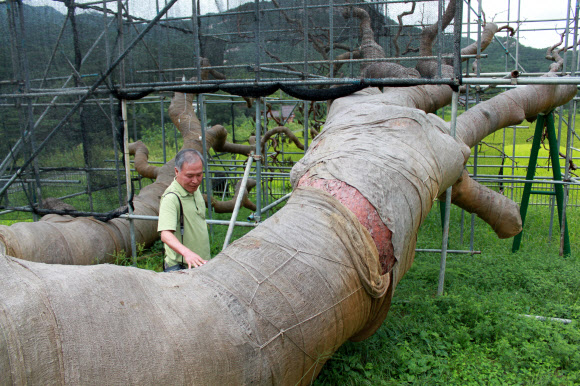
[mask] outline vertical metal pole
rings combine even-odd
[[[200,83],[202,79],[201,78],[201,57],[202,55],[201,50],[199,24],[198,26],[199,19],[198,21],[199,10],[195,3],[195,0],[192,0],[192,21],[193,35],[195,51],[195,58],[196,70],[197,82]]]
[[[501,165],[502,171],[502,180],[505,176],[506,162],[506,158],[508,158],[504,156],[507,154],[506,149],[506,132],[507,128],[503,128],[502,131],[503,136],[502,139],[502,153],[503,151],[502,160],[502,167]],[[502,181],[501,185],[502,189],[502,193],[500,194],[507,195],[507,192],[503,193],[506,189],[506,185]],[[509,157],[507,161],[509,162]]]
[[[556,184],[554,187],[558,209],[559,218],[561,226],[560,256],[565,255],[570,255],[570,245],[566,218],[565,217],[565,205],[564,207],[565,200],[564,187],[560,184]],[[547,117],[547,128],[550,151],[550,156],[552,163],[554,180],[558,181],[562,181],[561,169],[559,159],[559,149],[554,126],[554,113],[552,112]],[[568,172],[568,164],[564,167]]]
[[[518,27],[516,33],[516,56],[515,65],[514,69],[517,70],[519,65],[519,49],[520,39],[519,35],[520,31],[519,25],[520,27],[521,0],[518,0],[517,21],[517,25]]]
[[[446,189],[446,199],[442,246],[439,277],[438,288],[437,294],[439,296],[443,294],[446,263],[449,235],[450,212],[451,202],[452,188],[451,186]],[[459,2],[455,12],[455,42],[454,42],[456,53],[454,56],[454,74],[457,79],[460,79],[461,71],[461,62],[458,48],[460,44],[461,36],[462,2]],[[454,139],[456,136],[456,126],[458,110],[459,94],[459,90],[458,88],[453,91],[452,98],[450,129],[450,134]]]
[[[164,96],[160,96],[160,119],[162,139],[163,162],[166,163],[167,161],[166,136],[165,122],[164,109]],[[158,54],[157,56],[158,68],[158,76],[159,82],[163,82],[162,65],[162,61],[163,57],[162,52],[163,44],[158,44],[157,50]],[[162,28],[157,28],[156,33],[158,43],[161,42],[162,36]],[[159,13],[159,0],[156,0],[156,12]],[[175,80],[174,78],[170,80]]]
[[[269,179],[270,178],[266,177],[262,185],[262,194],[261,207],[267,206],[269,201],[269,194],[270,188]],[[264,145],[264,151],[261,158],[262,164],[262,168],[266,173],[268,170],[268,156],[267,158],[269,147]],[[263,130],[265,134],[268,130],[267,108],[267,96],[264,100],[264,104],[263,125]]]
[[[16,31],[15,8],[16,4],[20,4],[14,0],[10,0],[7,4],[9,30],[10,34],[10,45],[11,57],[13,73],[13,78],[20,80],[22,79],[21,70],[19,64],[19,39]]]
[[[129,204],[129,201],[132,197],[131,171],[130,164],[130,159],[128,141],[129,134],[128,133],[127,110],[126,100],[121,100],[122,107],[123,129],[124,127],[123,135],[124,151],[125,171],[128,211],[129,215],[133,215],[132,205]],[[134,220],[129,216],[131,250],[133,265],[136,265],[137,259],[137,252],[135,236]]]
[[[577,102],[573,101],[568,104],[568,125],[566,145],[566,152],[565,173],[564,178],[566,182],[570,179],[570,168],[572,137],[574,132]],[[564,185],[563,190],[562,215],[560,219],[560,255],[569,255],[570,253],[566,215],[567,206],[569,197],[569,185]],[[571,76],[575,76],[580,63],[577,53],[578,47],[578,30],[580,7],[580,0],[577,0],[574,16],[574,33],[573,56],[571,70]]]
[[[256,148],[255,152],[256,156],[256,179],[257,183],[256,188],[256,210],[254,216],[255,222],[260,222],[262,202],[261,201],[262,191],[261,168],[262,170],[261,137],[261,127],[262,123],[261,118],[261,107],[262,99],[258,98],[256,101],[256,113],[255,117],[256,125]],[[254,28],[255,38],[256,60],[256,67],[260,69],[260,56],[261,48],[260,50],[261,30],[261,19],[259,9],[259,0],[255,0],[254,5],[255,29]],[[255,78],[256,82],[260,82],[260,71],[255,71]]]
[[[349,69],[349,73],[350,77],[354,77],[354,68],[352,59],[352,52],[354,51],[354,47],[352,47],[354,38],[353,35],[353,30],[352,26],[348,25],[348,31],[349,51],[351,52],[350,57],[348,63]],[[350,16],[349,20],[353,20],[355,18],[351,17]]]
[[[261,104],[262,99],[260,98],[256,100],[256,151],[255,149],[256,157],[256,182],[257,180],[256,189],[256,211],[254,215],[255,222],[260,222],[261,216],[261,209],[262,205],[261,200],[262,188],[261,171],[262,163],[261,156],[262,158],[261,149]]]
[[[163,162],[165,163],[167,162],[167,158],[166,137],[165,121],[164,106],[164,101],[165,97],[164,96],[160,96],[160,116],[162,135],[162,142],[163,158]]]
[[[441,256],[439,277],[437,295],[439,296],[443,294],[445,274],[447,253],[449,236],[450,211],[451,203],[452,188],[451,186],[446,189],[445,213],[444,220],[443,235]],[[451,131],[451,135],[455,138],[457,114],[458,109],[459,91],[454,91],[452,95],[452,107],[450,127]]]
[[[124,25],[122,16],[123,12],[122,0],[118,0],[117,4],[118,20],[117,28],[118,30],[118,55],[122,55],[124,48]],[[124,57],[119,66],[119,78],[121,87],[125,87],[125,62]]]
[[[260,22],[261,20],[259,10],[259,0],[255,0],[254,5],[254,22],[255,20],[254,29],[254,35],[255,52],[256,54],[255,59],[256,61],[255,66],[258,70],[254,72],[256,82],[259,82],[260,78],[260,51],[261,53],[260,44],[260,29],[261,27]],[[258,114],[256,118],[258,121]],[[258,185],[259,187],[259,182]]]
[[[304,74],[308,74],[308,41],[309,43],[308,34],[308,19],[307,0],[302,0],[303,14],[303,19],[302,21],[304,30],[303,31],[303,36],[304,44],[303,48],[304,68],[303,67]]]
[[[555,200],[555,196],[550,196],[549,200],[550,210],[549,237],[550,241],[552,239],[553,227],[554,222]],[[564,105],[557,108],[559,113],[558,125],[557,142],[558,149],[560,148],[561,140],[562,128],[564,113]],[[568,47],[569,42],[570,14],[571,0],[568,0],[565,32],[564,47]],[[568,50],[566,50],[563,55],[562,76],[566,73],[567,68],[567,64]],[[568,103],[568,108],[570,108],[572,104]],[[572,123],[568,120],[568,127]],[[555,192],[555,185],[553,188]],[[567,187],[564,188],[567,190]]]
[[[197,111],[201,126],[201,135],[202,151],[204,159],[204,167],[205,177],[204,182],[207,196],[208,218],[212,220],[213,212],[211,203],[212,197],[212,184],[211,175],[209,167],[209,152],[207,147],[206,138],[207,117],[206,114],[204,96],[201,94],[197,94],[196,98],[197,102]],[[194,0],[192,0],[192,25],[194,33],[195,59],[196,61],[197,83],[201,83],[201,59],[202,55],[201,53],[200,34],[198,22],[199,11],[199,1],[196,5]],[[210,224],[210,233],[213,239],[214,232],[213,225]]]
[[[442,17],[443,13],[444,1],[440,0],[438,2],[438,21],[437,25],[438,29],[438,35],[437,44],[438,48],[437,59],[437,77],[440,78],[442,77],[442,62],[443,40]]]
[[[511,173],[512,179],[511,188],[511,193],[510,197],[513,201],[514,197],[514,191],[516,187],[515,183],[513,182],[515,179],[515,175],[516,145],[516,131],[517,129],[515,125],[513,127],[512,152],[512,153],[514,161],[512,161]]]
[[[471,39],[471,24],[470,19],[471,9],[471,0],[467,0],[468,7],[467,10],[467,37]],[[470,87],[469,84],[466,88],[465,97],[465,110],[467,111],[469,109]],[[463,228],[465,217],[465,210],[462,209],[462,221],[461,240],[463,244]],[[470,59],[467,59],[465,67],[466,75],[468,77],[470,70]],[[473,244],[470,232],[470,248],[473,252]],[[471,215],[470,229],[473,229],[473,215]],[[474,150],[477,151],[477,146]]]
[[[204,179],[207,197],[208,217],[210,219],[212,219],[212,207],[211,202],[213,193],[212,188],[212,183],[211,174],[209,166],[209,152],[207,147],[206,138],[206,125],[207,120],[205,108],[204,94],[198,94],[197,96],[198,114],[200,119],[201,125],[201,139],[204,161],[204,170],[206,178]],[[210,232],[213,238],[213,226],[214,225],[210,224]]]
[[[79,120],[82,143],[84,165],[85,169],[86,187],[86,191],[88,198],[90,212],[94,210],[92,191],[92,176],[90,164],[90,154],[89,150],[90,146],[88,138],[88,131],[86,117],[86,110],[84,104],[79,110]],[[82,62],[81,48],[80,47],[75,13],[76,11],[74,3],[70,3],[69,6],[67,15],[71,22],[73,37],[73,42],[75,58],[73,66],[75,77],[75,86],[78,87],[81,83],[80,73]]]
[[[465,210],[461,210],[460,230],[460,244],[463,245],[464,239],[464,233],[465,215]]]
[[[303,131],[304,143],[304,153],[306,153],[308,149],[308,145],[309,135],[308,130],[309,132],[309,104],[308,100],[303,102],[304,114],[304,127]]]
[[[138,140],[137,132],[136,117],[136,107],[134,101],[130,102],[132,113],[133,142]],[[127,31],[129,40],[132,40],[132,31],[131,26],[132,20],[131,16],[130,1],[125,1],[125,7],[128,20],[128,26]],[[135,64],[135,55],[129,55],[129,77],[131,83],[135,83],[135,79],[134,75],[136,71]],[[139,180],[139,189],[141,189],[141,175],[138,176]]]
[[[230,104],[231,115],[232,131],[232,143],[236,143],[235,132],[235,110],[233,100],[234,102],[234,98],[230,98],[231,103]]]
[[[93,202],[92,189],[92,177],[91,169],[89,151],[89,142],[88,137],[87,128],[85,124],[85,111],[84,107],[80,109],[80,126],[81,134],[83,149],[83,155],[85,170],[85,175],[87,182],[86,186],[89,205],[90,211],[94,210]]]
[[[480,0],[478,3],[478,11],[477,18],[478,16],[477,39],[477,53],[478,63],[480,58],[481,52],[481,43],[482,21],[482,3]],[[475,221],[476,215],[471,213],[471,220],[470,243],[470,250],[473,251],[474,249],[475,227]],[[478,148],[476,144],[474,151],[474,156],[473,177],[477,176],[478,156]],[[475,96],[477,105],[480,101],[480,91],[477,87]],[[480,66],[478,65],[476,69],[476,76],[480,77]]]
[[[115,158],[115,163],[117,186],[117,191],[119,203],[119,207],[123,205],[123,199],[121,177],[120,171],[121,167],[119,160],[119,148],[117,140],[117,128],[115,125],[115,119],[111,119],[111,127],[113,146]],[[103,10],[103,27],[106,32],[104,37],[107,68],[110,68],[111,64],[111,54],[108,33],[107,12],[106,13],[107,5],[106,0],[103,0],[102,4]],[[109,95],[110,116],[115,117],[115,104],[113,96]]]
[[[329,66],[329,70],[330,78],[334,78],[334,57],[335,59],[334,50],[334,0],[329,0],[329,46],[330,50],[329,55],[330,62]]]
[[[505,71],[508,72],[509,56],[509,49],[510,31],[506,29],[506,40],[505,45],[506,49],[505,56]],[[508,0],[507,9],[507,15],[508,27],[509,25],[510,17],[510,13],[511,7],[510,0]]]
[[[30,89],[30,79],[29,66],[27,58],[27,53],[22,44],[26,39],[25,35],[23,10],[20,2],[16,2],[16,11],[18,18],[18,28],[15,28],[15,36],[17,40],[18,56],[18,62],[20,69],[21,80],[24,80],[25,91],[28,93]],[[35,153],[36,149],[35,133],[33,132],[34,126],[32,100],[28,97],[26,104],[26,111],[23,135],[27,132],[31,132],[30,142],[31,153]],[[29,187],[32,198],[32,203],[36,203],[42,209],[42,197],[39,172],[38,160],[35,156],[33,163],[34,177],[35,183],[30,182]],[[40,217],[35,213],[33,213],[33,218],[36,222]]]
[[[385,30],[385,35],[386,39],[385,50],[386,56],[388,57],[392,56],[391,52],[391,48],[390,39],[391,41],[390,32],[390,28],[388,14],[388,3],[386,2],[382,5],[384,6],[383,10],[384,14],[383,22],[386,27]]]

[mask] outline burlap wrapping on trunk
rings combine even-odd
[[[387,105],[382,94],[377,94],[369,90],[333,101],[323,132],[315,138],[304,158],[293,168],[291,176],[293,187],[307,171],[312,178],[335,179],[343,181],[354,187],[375,207],[384,223],[393,234],[392,241],[397,262],[393,270],[394,286],[412,265],[418,228],[432,207],[433,200],[455,182],[461,174],[465,160],[469,153],[469,148],[450,137],[448,124],[437,116],[412,108]]]
[[[0,252],[27,260],[55,264],[63,264],[86,265],[115,261],[115,254],[130,255],[131,249],[129,226],[129,221],[119,218],[104,222],[85,217],[75,218],[52,214],[43,217],[40,221],[32,223],[28,222],[16,223],[10,226],[0,225]],[[158,215],[159,200],[164,191],[171,181],[173,174],[167,176],[167,172],[160,175],[156,182],[143,188],[138,196],[134,200],[134,214],[154,216]],[[135,220],[136,243],[148,246],[158,239],[157,226],[155,222],[144,220]],[[173,162],[169,162],[163,167],[172,174]]]
[[[40,264],[4,256],[0,256],[0,371],[6,383],[133,384],[309,384],[332,353],[348,338],[362,331],[374,316],[373,303],[384,299],[389,283],[380,276],[377,252],[369,234],[350,211],[328,194],[312,188],[301,188],[296,191],[283,209],[200,268],[173,273],[160,273],[115,265],[75,266]]]

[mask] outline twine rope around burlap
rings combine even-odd
[[[259,315],[269,322],[279,332],[259,346],[260,350],[266,347],[278,338],[289,340],[309,358],[316,361],[319,356],[307,352],[302,345],[298,344],[290,337],[286,333],[340,305],[347,299],[363,289],[373,298],[383,297],[388,288],[389,281],[381,277],[369,278],[370,264],[378,265],[378,254],[375,248],[368,248],[373,251],[371,261],[359,259],[357,255],[352,257],[349,264],[318,254],[303,250],[299,247],[294,247],[287,244],[285,238],[270,229],[269,235],[273,238],[269,240],[260,239],[260,243],[268,243],[273,248],[284,251],[288,256],[272,271],[260,279],[245,265],[226,251],[220,254],[235,262],[251,276],[256,285],[246,306],[252,308],[253,312]],[[273,275],[293,260],[298,260],[301,264],[310,265],[306,256],[319,258],[356,271],[361,282],[360,286],[353,291],[338,300],[333,304],[286,328],[281,328],[252,306],[253,301],[261,285],[268,281],[280,294],[286,298],[282,292],[270,279]],[[307,202],[300,205],[310,206],[314,209],[320,208],[313,203]],[[326,193],[319,191],[318,192],[335,201],[331,196]],[[252,239],[251,234],[246,237],[246,242]],[[296,311],[292,309],[294,316],[299,319]],[[361,226],[359,231],[369,233]],[[325,286],[328,290],[333,291],[326,282]],[[388,277],[391,272],[387,272],[384,277]],[[299,188],[303,190],[309,190],[312,188]]]

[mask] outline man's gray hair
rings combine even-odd
[[[203,165],[203,157],[199,151],[191,148],[187,148],[182,150],[178,152],[175,158],[175,166],[179,172],[180,171],[184,163],[192,164],[201,161]]]

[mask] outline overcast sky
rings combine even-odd
[[[508,20],[518,21],[518,3],[522,3],[519,14],[519,20],[523,22],[521,29],[524,30],[536,29],[539,31],[520,32],[520,43],[527,46],[538,48],[545,48],[559,42],[559,33],[564,32],[566,25],[566,20],[569,0],[483,0],[482,6],[488,20],[493,20],[502,26]],[[478,4],[476,0],[471,0],[472,7],[477,11]],[[470,21],[476,20],[475,14],[471,13]],[[576,2],[572,0],[571,3],[573,8]],[[464,12],[468,6],[464,4]],[[514,23],[510,23],[511,27],[515,27]],[[541,20],[550,20],[543,22],[538,22]],[[572,12],[570,18],[574,18]],[[463,21],[467,21],[466,16]]]
[[[570,0],[482,0],[482,7],[487,20],[493,20],[502,26],[506,20],[518,20],[518,2],[521,3],[519,18],[523,23],[520,29],[525,30],[535,29],[540,30],[531,32],[525,31],[520,31],[520,43],[528,46],[538,48],[545,48],[555,43],[560,39],[558,34],[564,31],[569,1],[574,5],[576,1]],[[146,18],[152,18],[156,11],[156,0],[130,0],[131,13]],[[228,7],[233,8],[244,2],[252,0],[201,0],[202,13],[217,12],[216,1],[224,11]],[[191,15],[191,0],[179,0],[171,9],[170,16],[185,15]],[[65,9],[62,3],[52,0],[24,0],[24,3],[31,5],[51,5],[63,12]],[[394,11],[392,16],[396,19],[395,8],[410,9],[410,4],[391,5],[387,6]],[[478,7],[478,0],[471,0],[471,7],[477,11]],[[476,21],[475,13],[471,12],[470,20]],[[79,4],[95,0],[77,0]],[[165,0],[157,0],[161,7],[165,4]],[[464,14],[467,14],[467,4],[464,3]],[[472,25],[471,31],[476,32],[476,26]],[[516,23],[510,23],[511,27],[516,27]],[[473,33],[471,38],[477,38]],[[463,21],[467,21],[465,15]],[[542,22],[534,21],[547,20]],[[116,4],[111,6],[116,8]],[[468,29],[464,27],[464,32]]]

